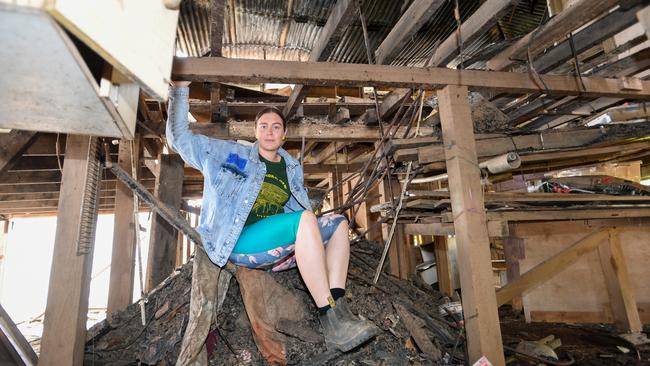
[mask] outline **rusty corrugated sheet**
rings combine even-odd
[[[305,61],[318,38],[336,0],[226,0],[222,52],[225,57],[238,58]],[[442,41],[455,31],[456,23],[453,17],[454,1],[447,1],[432,17],[413,38],[404,44],[401,51],[391,64],[398,65],[421,66],[429,59],[436,41]],[[470,59],[488,45],[526,33],[545,20],[545,2],[523,0],[500,21],[500,29],[495,27],[471,44],[464,45],[463,60]],[[192,56],[202,56],[209,53],[209,0],[185,0],[182,4],[179,21],[177,46],[181,54]],[[383,40],[412,1],[376,0],[366,0],[361,9],[367,21],[371,48],[375,49]],[[347,63],[367,63],[367,57],[360,22],[358,20],[349,27],[328,60]],[[467,19],[481,4],[480,0],[459,0],[462,20]],[[454,67],[461,61],[458,57],[449,64]]]

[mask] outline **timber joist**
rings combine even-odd
[[[372,86],[390,88],[439,89],[447,85],[465,86],[472,90],[491,90],[499,92],[516,94],[537,93],[548,91],[558,95],[578,95],[586,97],[614,97],[632,99],[650,99],[650,81],[638,80],[634,89],[627,89],[616,79],[589,77],[577,78],[568,76],[550,75],[542,75],[540,79],[531,74],[507,72],[469,70],[455,70],[444,68],[410,67],[332,63],[232,59],[216,57],[208,58],[175,58],[172,74],[174,79],[191,81],[212,82],[258,83],[262,82],[299,83],[310,85]]]

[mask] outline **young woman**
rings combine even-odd
[[[215,139],[193,134],[188,128],[189,94],[188,82],[176,82],[170,89],[166,135],[168,143],[190,165],[201,171],[204,176],[203,202],[198,230],[207,254],[216,265],[223,266],[229,260],[237,265],[274,271],[297,267],[319,311],[319,316],[327,344],[345,352],[374,337],[379,329],[370,322],[362,320],[352,314],[344,297],[349,257],[348,223],[342,215],[331,215],[317,218],[312,211],[303,181],[303,172],[300,164],[281,147],[286,137],[286,120],[278,108],[266,108],[259,113],[255,121],[255,143],[250,147],[231,141]]]

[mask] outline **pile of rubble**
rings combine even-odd
[[[382,331],[375,339],[345,354],[326,349],[317,317],[317,311],[296,269],[272,274],[259,271],[251,271],[256,278],[237,275],[230,283],[226,298],[206,340],[209,363],[224,365],[304,364],[462,364],[464,360],[464,339],[461,322],[440,314],[439,306],[445,301],[435,290],[416,279],[406,281],[383,275],[375,286],[371,282],[379,260],[379,246],[375,243],[361,242],[353,245],[350,263],[348,289],[352,295],[351,306],[353,312],[374,322]],[[192,265],[189,263],[179,269],[147,297],[145,305],[145,326],[142,325],[141,305],[137,303],[89,329],[85,352],[85,362],[95,365],[125,365],[134,363],[168,365],[176,363],[189,316]],[[272,301],[279,305],[271,316],[275,328],[266,330],[274,340],[254,339],[250,323],[257,325],[255,305],[245,309],[240,286],[245,286],[244,296],[254,296],[261,307],[268,307]],[[282,349],[272,350],[279,339]]]

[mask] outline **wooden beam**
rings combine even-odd
[[[450,262],[448,251],[448,239],[446,235],[444,236],[435,236],[434,243],[434,247],[436,262],[439,288],[441,292],[450,297],[452,296],[454,292]]]
[[[355,19],[356,2],[353,0],[338,0],[334,6],[326,23],[322,30],[316,43],[312,49],[309,56],[309,61],[326,61],[340,40],[347,28]],[[299,84],[296,84],[282,112],[286,118],[291,118],[296,111],[307,94],[309,88]]]
[[[37,133],[33,131],[12,130],[8,133],[4,134],[0,134],[0,173],[2,173],[9,169],[14,162],[24,153],[35,140]]]
[[[136,230],[134,218],[134,205],[133,192],[122,182],[116,182],[114,226],[113,231],[113,241],[107,305],[107,316],[111,316],[115,313],[124,309],[132,303],[136,260],[136,244],[135,240]],[[130,173],[132,169],[132,161],[135,161],[139,169],[139,159],[141,148],[140,139],[132,141],[120,140],[119,146],[118,165],[124,170]]]
[[[4,287],[4,272],[6,257],[6,253],[10,221],[0,217],[0,292]]]
[[[399,53],[402,48],[406,43],[406,41],[412,38],[420,29],[444,3],[444,0],[415,0],[403,14],[387,36],[377,49],[375,53],[376,64],[390,64]]]
[[[411,97],[411,89],[405,88],[397,88],[392,91],[387,95],[383,99],[381,104],[379,107],[379,111],[380,119],[384,120],[389,117],[394,113],[395,113],[405,99]]]
[[[639,21],[639,22],[643,27],[645,30],[646,35],[649,40],[650,38],[650,6],[641,10],[637,13],[637,17]]]
[[[529,33],[507,48],[492,59],[487,64],[488,69],[493,70],[503,70],[519,60],[525,60],[527,51],[534,57],[545,49],[562,40],[573,30],[582,26],[601,14],[609,10],[618,4],[620,0],[605,0],[595,2],[591,0],[580,0],[557,15],[552,18],[545,24]]]
[[[176,255],[178,240],[178,234],[177,230],[158,214],[154,213],[152,218],[145,285],[145,291],[149,292],[172,273],[175,267],[176,261]],[[181,198],[183,183],[183,173],[184,163],[181,157],[176,154],[172,155],[164,154],[160,156],[160,173],[156,183],[155,196],[172,209],[179,210],[181,205]]]
[[[473,364],[484,355],[494,365],[505,365],[496,298],[493,288],[488,232],[479,171],[467,87],[449,85],[438,92],[438,97],[447,169],[458,251],[458,257],[466,333],[468,345],[469,364]]]
[[[336,154],[345,148],[348,144],[344,142],[338,142],[334,141],[321,150],[317,152],[316,151],[312,151],[311,157],[308,161],[309,164],[319,164],[325,161],[332,156]]]
[[[460,37],[465,45],[469,45],[495,25],[498,21],[512,6],[516,6],[519,0],[487,0],[466,20],[461,24],[460,31]],[[457,32],[454,32],[443,41],[436,50],[431,62],[431,66],[445,66],[456,57],[460,53],[458,48],[459,42]]]
[[[38,357],[30,344],[25,338],[3,307],[0,304],[0,345],[4,346],[8,353],[3,352],[2,359],[5,364],[32,366],[38,364]]]
[[[379,129],[376,127],[349,124],[343,125],[336,125],[304,122],[297,124],[289,124],[287,127],[287,141],[301,141],[304,136],[307,139],[317,141],[328,141],[373,142],[380,139]],[[216,138],[225,139],[235,139],[255,140],[254,122],[229,122],[221,124],[197,123],[190,123],[190,128],[193,132]],[[431,134],[433,130],[431,127],[420,127],[420,135]],[[401,135],[406,129],[401,127],[395,135]]]
[[[438,236],[455,235],[454,225],[451,223],[412,223],[410,224],[404,224],[404,232],[408,235],[429,235]],[[488,237],[504,237],[508,235],[507,222],[501,221],[487,221]]]
[[[595,250],[604,240],[608,239],[608,231],[601,229],[590,234],[573,244],[559,253],[544,261],[523,274],[517,279],[500,288],[496,293],[498,305],[500,306],[506,303],[516,296],[520,295],[527,291],[531,290],[548,280],[563,269],[574,263],[585,254]]]
[[[392,243],[390,246],[388,254],[388,273],[400,279],[403,272],[400,267],[400,252],[405,244],[405,235],[400,225],[397,225],[393,237]],[[390,203],[394,194],[401,191],[400,182],[388,176],[387,175],[379,184],[380,203]],[[381,242],[385,243],[389,235],[391,224],[383,222],[381,226],[382,238]]]
[[[636,23],[635,14],[639,7],[637,6],[629,9],[620,8],[607,15],[573,35],[573,47],[578,55],[615,35],[626,28]],[[555,68],[573,57],[573,53],[569,39],[564,41],[550,49],[538,58],[533,61],[535,69],[540,73],[545,73]]]
[[[80,251],[77,235],[82,221],[81,212],[86,180],[89,173],[88,151],[94,143],[94,137],[69,135],[66,144],[66,163],[64,167],[58,211],[55,240],[41,344],[39,365],[82,365],[84,358],[84,347],[86,339],[86,326],[93,254],[92,246],[89,251]]]
[[[571,220],[601,219],[618,218],[650,217],[650,208],[637,208],[633,206],[624,208],[620,207],[608,209],[607,208],[597,209],[551,209],[527,211],[500,211],[488,212],[487,216],[489,220],[514,221],[548,221]],[[443,214],[443,221],[453,220],[452,214]]]
[[[552,92],[556,95],[580,95],[586,97],[612,97],[636,99],[650,99],[650,81],[639,81],[639,90],[628,90],[623,88],[618,79],[611,79],[588,77],[579,80],[573,77],[554,75],[544,75],[544,86],[528,74],[491,71],[467,70],[455,70],[444,68],[428,68],[313,62],[278,61],[217,58],[189,58],[175,58],[172,78],[182,80],[216,82],[255,83],[272,81],[276,82],[327,85],[391,87],[423,89],[438,89],[445,85],[461,85],[472,89],[491,90],[518,94]]]
[[[610,300],[611,309],[616,323],[619,327],[627,332],[638,333],[642,331],[642,326],[637,305],[635,290],[633,285],[630,280],[626,262],[620,240],[619,235],[619,231],[615,229],[608,230],[609,240],[603,243],[598,247],[600,260]]]

